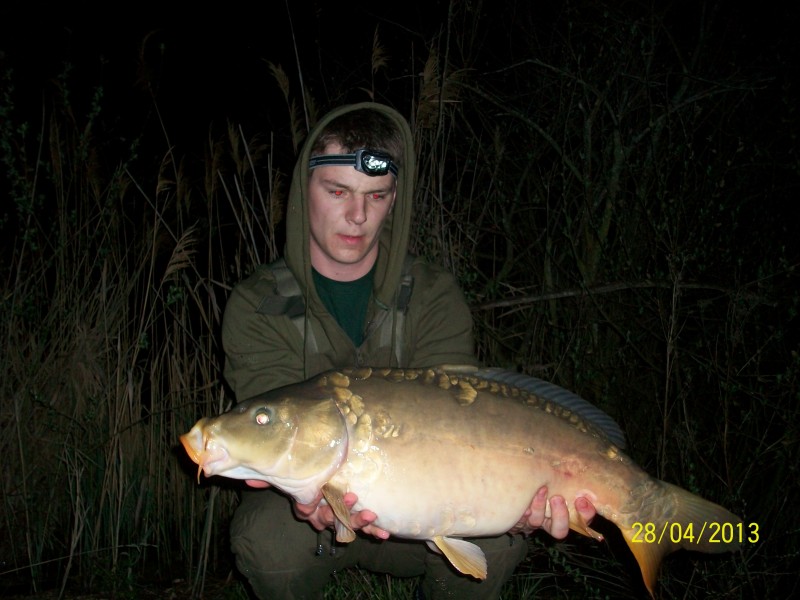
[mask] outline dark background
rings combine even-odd
[[[713,557],[679,553],[665,562],[659,589],[663,597],[791,597],[800,563],[792,499],[799,495],[800,343],[798,92],[798,8],[775,2],[430,1],[417,3],[279,2],[216,5],[4,2],[0,8],[0,325],[0,454],[7,461],[0,528],[0,591],[20,593],[61,587],[135,597],[140,581],[201,580],[200,564],[222,579],[232,570],[225,527],[237,498],[228,481],[200,484],[175,441],[196,419],[226,406],[218,325],[230,287],[281,248],[281,211],[305,120],[343,103],[374,99],[394,106],[410,120],[419,150],[418,203],[412,241],[415,250],[456,273],[474,313],[479,356],[486,363],[536,375],[573,389],[611,414],[627,432],[630,455],[650,473],[714,500],[761,527],[762,540],[737,554]],[[525,573],[545,597],[645,597],[635,566],[623,565],[628,549],[571,539],[558,544],[535,537]],[[286,99],[269,65],[284,69],[299,123],[292,124]],[[387,62],[373,74],[371,60],[376,31]],[[431,56],[440,59],[434,77],[425,72]]]

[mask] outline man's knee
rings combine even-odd
[[[289,500],[272,491],[246,493],[242,502],[234,514],[231,524],[231,548],[235,556],[237,568],[247,579],[255,595],[260,598],[318,598],[336,566],[335,562],[318,555],[317,549],[321,536],[306,523],[297,521],[293,518]]]

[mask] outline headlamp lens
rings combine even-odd
[[[391,163],[392,165],[391,157],[387,154],[375,151],[371,151],[366,149],[361,149],[356,152],[355,161],[356,163],[355,168],[372,176],[379,176],[386,175],[389,171]]]

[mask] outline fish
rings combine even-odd
[[[648,474],[624,453],[625,436],[613,419],[577,395],[548,381],[500,369],[453,365],[422,369],[356,368],[333,371],[247,399],[219,416],[200,419],[180,440],[201,475],[266,481],[301,503],[310,503],[321,493],[336,515],[336,540],[345,544],[355,539],[343,497],[351,491],[359,498],[352,511],[368,509],[379,516],[374,524],[397,537],[425,541],[462,573],[482,580],[487,577],[486,559],[478,546],[464,538],[500,535],[514,528],[541,486],[567,500],[570,529],[602,542],[603,536],[585,523],[574,507],[574,499],[586,496],[600,515],[617,526],[639,565],[645,586],[653,596],[660,565],[666,555],[681,548],[708,553],[735,551],[742,545],[738,535],[721,535],[721,531],[742,532],[742,520],[723,507]]]

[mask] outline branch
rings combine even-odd
[[[499,308],[515,307],[558,299],[576,297],[585,297],[628,290],[655,288],[674,289],[676,284],[668,280],[661,281],[645,280],[638,282],[619,282],[607,284],[591,288],[578,288],[508,299],[485,302],[472,307],[473,311],[488,310]],[[708,284],[690,283],[678,283],[679,289],[716,291],[729,296],[743,296],[762,304],[774,305],[775,303],[768,300],[762,296],[736,289]]]

